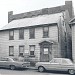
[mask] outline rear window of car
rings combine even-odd
[[[71,60],[69,59],[63,59],[62,62],[64,64],[73,64]]]

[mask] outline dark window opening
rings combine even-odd
[[[24,39],[24,29],[19,29],[19,39]]]
[[[14,30],[10,30],[12,31],[9,31],[9,40],[14,40]]]
[[[49,37],[49,27],[43,27],[43,37],[45,38]]]
[[[36,38],[35,37],[35,28],[30,28],[29,31],[30,39]]]

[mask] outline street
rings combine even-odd
[[[41,73],[36,70],[32,69],[28,69],[22,70],[21,69],[17,70],[3,69],[0,69],[0,75],[68,75],[70,74],[66,73],[61,72],[63,73],[59,72],[48,72],[50,71],[46,72]]]

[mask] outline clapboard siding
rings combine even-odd
[[[58,32],[57,25],[53,26],[49,26],[49,38],[43,38],[43,27],[39,27],[35,28],[35,39],[29,39],[29,29],[24,29],[24,40],[19,40],[19,30],[14,30],[14,40],[9,40],[9,31],[4,31],[0,32],[0,48],[1,52],[0,50],[0,56],[9,56],[9,46],[14,46],[14,56],[17,57],[19,56],[19,47],[20,45],[24,45],[24,54],[29,54],[29,45],[35,45],[35,56],[37,59],[38,61],[40,58],[40,47],[39,43],[46,40],[48,41],[52,40],[56,42],[58,42]],[[54,47],[53,49],[55,50]],[[55,52],[54,54],[56,54]]]
[[[72,28],[72,54],[73,60],[75,63],[75,25],[73,25]]]

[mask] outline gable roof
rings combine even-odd
[[[49,14],[45,15],[41,15],[36,17],[28,18],[21,19],[15,20],[12,21],[2,28],[0,30],[4,30],[17,28],[24,27],[34,26],[39,25],[37,26],[41,25],[46,24],[58,23],[60,17],[62,13],[56,13],[58,14],[54,14],[48,15]]]

